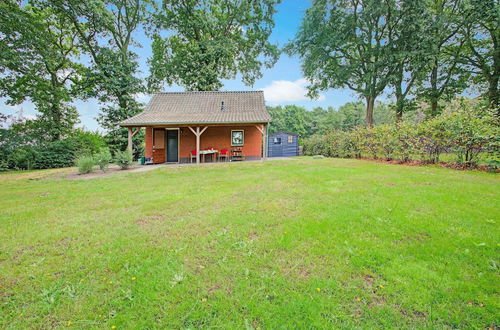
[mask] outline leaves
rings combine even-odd
[[[275,63],[279,55],[278,48],[268,40],[274,26],[273,16],[278,0],[250,1],[227,1],[213,0],[201,2],[195,1],[173,0],[175,1],[163,1],[162,10],[154,16],[155,28],[152,33],[153,43],[153,56],[150,62],[150,75],[148,83],[150,90],[159,90],[163,82],[179,84],[189,90],[218,90],[222,85],[222,79],[233,79],[240,73],[244,84],[251,85],[262,76],[261,67],[270,67]],[[163,30],[171,32],[166,37],[162,37]]]

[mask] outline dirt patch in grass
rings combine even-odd
[[[80,174],[77,172],[73,172],[65,176],[66,179],[70,180],[91,179],[96,178],[107,177],[117,173],[135,172],[137,170],[142,168],[142,167],[135,165],[132,166],[125,170],[120,169],[118,166],[113,166],[109,168],[104,172],[100,170],[96,170],[95,172],[84,174]]]
[[[26,246],[19,249],[13,254],[12,259],[13,260],[18,260],[24,253],[24,252],[32,250],[36,247],[30,245],[28,246]]]
[[[165,221],[165,217],[160,215],[155,215],[151,216],[148,216],[140,219],[136,221],[137,224],[142,227],[145,227],[152,224],[156,224],[160,222],[164,222]]]
[[[394,244],[399,245],[412,242],[421,242],[427,240],[431,238],[431,235],[423,232],[424,233],[419,233],[412,235],[406,235],[394,241]]]

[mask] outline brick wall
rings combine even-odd
[[[200,150],[206,149],[212,147],[215,149],[220,150],[225,148],[231,151],[231,130],[244,130],[244,136],[243,155],[245,155],[247,159],[260,159],[262,154],[262,133],[254,126],[219,126],[217,127],[208,127],[200,138]],[[180,148],[179,153],[180,161],[183,162],[189,161],[189,155],[191,150],[196,150],[196,138],[195,136],[188,127],[181,127],[180,138]],[[150,158],[152,154],[152,128],[146,128],[146,132],[145,137],[146,141],[145,156]]]

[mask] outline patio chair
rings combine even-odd
[[[218,155],[218,160],[221,161],[221,159],[225,159],[223,160],[226,161],[228,160],[228,149],[225,148],[221,150],[220,151]]]
[[[194,158],[194,161],[196,161],[196,150],[194,150],[190,152],[190,161],[192,164]]]

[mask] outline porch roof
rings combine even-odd
[[[220,124],[243,123],[266,123],[272,120],[266,109],[263,93],[262,91],[200,91],[198,92],[177,92],[161,93],[155,94],[143,112],[119,123],[120,126],[127,126],[131,127],[138,126],[161,125],[200,124]]]

